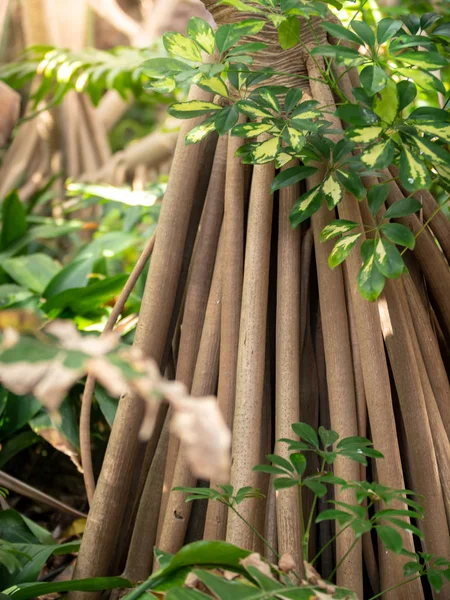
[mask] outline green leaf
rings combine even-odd
[[[338,39],[343,39],[360,45],[364,42],[361,38],[345,27],[335,23],[326,21],[320,25],[329,33],[334,37]]]
[[[2,205],[2,227],[0,239],[0,250],[4,250],[14,242],[22,237],[25,233],[27,229],[26,212],[24,207],[17,193],[14,189],[4,199]]]
[[[381,525],[375,527],[377,534],[386,547],[390,550],[397,554],[400,554],[403,548],[403,541],[401,536],[394,528],[387,526]]]
[[[339,180],[345,188],[359,200],[365,197],[366,193],[365,187],[361,181],[361,177],[352,172],[346,173],[343,171],[337,171],[336,173]]]
[[[36,597],[56,593],[74,591],[84,591],[91,592],[119,588],[128,588],[133,586],[128,580],[118,577],[98,577],[94,578],[56,582],[46,582],[26,583],[13,586],[1,592],[16,600],[29,600]]]
[[[433,36],[437,36],[441,37],[450,38],[450,23],[444,23],[435,28],[432,33]]]
[[[188,60],[196,62],[200,62],[202,60],[201,53],[198,46],[193,40],[188,38],[180,33],[174,32],[168,32],[163,35],[163,44],[169,54],[175,55]]]
[[[221,600],[230,600],[238,598],[244,600],[248,597],[254,596],[257,588],[247,585],[249,584],[238,581],[230,581],[223,577],[219,577],[210,572],[197,570],[193,572],[200,580],[215,596]]]
[[[373,48],[375,44],[375,35],[371,27],[363,21],[352,20],[350,24],[352,28],[361,39],[369,46]]]
[[[444,94],[446,93],[445,87],[441,80],[435,76],[430,72],[424,71],[419,69],[405,68],[397,68],[396,72],[400,75],[407,78],[411,78],[415,83],[415,84],[421,88],[425,91],[429,91],[430,89],[434,89]]]
[[[408,64],[420,67],[426,69],[434,70],[439,69],[448,65],[448,60],[436,52],[424,51],[406,51],[396,56],[396,60],[399,60]]]
[[[295,109],[298,104],[301,100],[303,93],[300,88],[293,88],[286,94],[284,107],[287,114],[288,114]]]
[[[403,571],[404,577],[409,577],[421,571],[422,568],[419,562],[408,562],[403,565]]]
[[[379,122],[379,116],[369,109],[360,105],[348,103],[338,107],[335,114],[340,118],[352,125],[362,127],[369,125],[373,125]]]
[[[384,70],[377,65],[369,65],[362,70],[360,74],[360,78],[361,84],[368,94],[372,96],[381,91],[386,86],[388,78]]]
[[[315,520],[316,523],[318,523],[329,520],[337,521],[340,525],[344,525],[355,518],[350,514],[344,511],[336,509],[328,509],[319,513]]]
[[[286,473],[283,469],[269,465],[258,465],[252,468],[252,470],[256,472],[261,472],[269,474],[286,475]]]
[[[301,151],[304,146],[306,141],[305,136],[296,129],[288,126],[286,132],[287,130],[288,142],[289,144],[297,153]]]
[[[368,301],[375,301],[381,293],[384,287],[385,282],[385,278],[381,272],[378,269],[375,263],[375,240],[366,240],[361,246],[361,253],[363,260],[363,264],[358,275],[357,280],[358,289],[361,295]]]
[[[386,237],[392,242],[399,245],[404,246],[412,250],[414,249],[415,245],[415,237],[409,228],[403,225],[395,223],[388,223],[381,226],[381,230]]]
[[[213,28],[204,20],[197,17],[192,17],[189,21],[187,29],[187,33],[190,38],[195,41],[197,45],[210,55],[213,54],[215,47],[215,38]]]
[[[2,443],[2,450],[0,456],[0,469],[2,469],[7,462],[20,452],[41,440],[42,439],[31,430],[26,430],[13,436],[6,443]]]
[[[274,179],[271,186],[271,193],[283,188],[288,187],[313,175],[318,169],[314,167],[299,166],[295,166],[280,172]]]
[[[294,470],[291,463],[286,459],[278,455],[274,454],[268,454],[267,457],[272,463],[292,473],[294,472]]]
[[[290,488],[298,485],[298,481],[296,479],[281,477],[277,478],[273,481],[274,488],[277,489],[275,490]]]
[[[379,271],[386,277],[395,279],[401,277],[404,271],[404,263],[400,254],[395,245],[381,237],[377,242],[375,248],[375,262]]]
[[[384,214],[384,218],[387,219],[397,218],[410,215],[422,209],[422,204],[414,198],[404,198],[393,203]]]
[[[294,432],[298,435],[300,439],[302,439],[310,444],[315,448],[319,448],[319,441],[317,435],[315,431],[311,426],[303,422],[300,422],[292,424],[292,428]]]
[[[215,127],[219,134],[223,135],[235,126],[239,118],[239,113],[234,104],[233,106],[222,109],[217,115],[215,119]]]
[[[374,112],[385,122],[389,124],[392,124],[396,117],[399,109],[399,101],[396,83],[395,83],[393,79],[388,79],[385,87],[375,99],[373,107]]]
[[[357,143],[369,143],[377,140],[380,136],[384,129],[383,127],[379,126],[367,126],[369,127],[358,128],[354,128],[347,130],[346,135],[352,140]]]
[[[251,12],[257,14],[265,14],[263,10],[257,8],[252,6],[241,0],[221,0],[220,4],[223,4],[232,6],[238,10],[244,12]]]
[[[185,142],[186,145],[197,143],[201,141],[214,131],[215,131],[215,114],[206,119],[201,123],[195,127],[186,135]]]
[[[408,521],[401,520],[396,518],[388,518],[387,520],[392,524],[403,530],[407,531],[412,534],[417,536],[420,540],[424,538],[423,534],[419,528],[413,525]]]
[[[400,170],[399,168],[401,182],[407,191],[413,191],[430,187],[431,183],[431,178],[430,173],[418,155],[410,149],[403,147],[400,159]]]
[[[320,235],[320,241],[325,242],[337,236],[338,235],[346,233],[358,226],[358,223],[356,222],[340,219],[336,220],[332,220],[329,224],[325,226]],[[320,435],[320,428],[319,433]]]
[[[367,62],[367,58],[354,49],[341,46],[330,46],[315,46],[311,51],[311,56],[323,56],[333,58],[335,59],[338,65],[357,66],[366,62]]]
[[[172,104],[169,108],[168,111],[172,116],[183,119],[188,119],[210,113],[214,111],[220,111],[222,107],[211,102],[195,100],[185,102]]]
[[[373,216],[376,216],[386,200],[389,194],[389,185],[383,184],[378,184],[371,188],[368,192],[367,196],[369,209]]]
[[[343,195],[343,191],[339,181],[335,179],[334,175],[330,175],[324,182],[322,185],[322,190],[329,209],[332,210],[342,199]]]
[[[443,586],[443,577],[441,572],[437,570],[433,569],[428,569],[426,574],[428,582],[435,592],[439,593]]]
[[[371,169],[378,169],[387,168],[393,161],[395,154],[395,145],[389,140],[370,145],[360,156],[362,163]]]
[[[37,253],[31,255],[12,258],[4,260],[1,264],[3,268],[13,280],[26,288],[36,292],[42,294],[49,283],[61,270],[61,267],[46,254]]]
[[[307,465],[307,461],[305,456],[303,454],[299,453],[293,453],[291,454],[290,455],[290,460],[294,467],[297,473],[298,473],[301,477],[305,471]]]
[[[6,398],[0,418],[0,439],[12,433],[16,432],[26,425],[39,411],[43,406],[33,396],[27,395],[19,397],[3,389],[3,393]],[[16,540],[20,542],[25,540]],[[7,538],[10,541],[14,541]]]
[[[185,588],[180,588],[176,587],[169,590],[165,596],[165,600],[206,600],[211,597],[195,589]]]
[[[187,71],[192,71],[192,67],[189,65],[179,60],[172,58],[153,58],[146,61],[141,65],[141,69],[144,74],[151,78],[164,78],[169,75],[173,75]]]
[[[118,398],[114,398],[109,395],[98,383],[95,388],[95,397],[99,405],[100,409],[108,424],[111,428],[114,421],[115,415],[117,411],[118,403]]]
[[[339,438],[339,434],[332,430],[327,430],[321,425],[318,430],[319,435],[324,447],[326,448],[332,446]],[[346,221],[347,224],[353,224],[351,221]],[[354,222],[354,226],[357,226],[358,224]],[[341,222],[345,222],[342,219]],[[335,221],[336,223],[340,221]],[[328,224],[331,225],[331,223]]]
[[[302,195],[295,203],[290,214],[290,219],[292,227],[294,228],[314,214],[321,206],[322,198],[321,185],[318,185],[310,190],[310,191]]]
[[[328,261],[328,265],[333,269],[344,261],[350,253],[353,248],[360,237],[362,233],[357,233],[342,237],[342,239],[337,242],[329,256]]]
[[[378,23],[377,32],[377,40],[379,44],[383,44],[389,39],[393,37],[403,26],[403,22],[400,20],[394,20],[390,18],[384,18]]]
[[[71,288],[53,296],[41,307],[48,314],[56,310],[59,314],[62,310],[69,309],[76,314],[89,314],[94,308],[99,308],[119,294],[128,279],[128,275],[122,274],[96,281],[83,288]]]
[[[399,102],[399,111],[403,110],[407,106],[413,102],[417,95],[417,89],[415,85],[412,81],[403,80],[397,83],[397,91]]]
[[[313,479],[305,479],[304,481],[304,485],[310,489],[316,495],[320,498],[321,498],[326,495],[327,491],[327,490],[326,486],[321,483],[320,482]]]
[[[297,16],[293,15],[284,19],[278,28],[278,38],[281,48],[285,50],[289,49],[293,47],[299,42],[300,34],[300,22]]]
[[[240,44],[234,48],[233,48],[227,52],[228,57],[237,55],[254,53],[268,48],[268,44],[261,42],[250,42],[246,43]]]

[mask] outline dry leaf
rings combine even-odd
[[[77,449],[55,428],[43,428],[38,430],[38,434],[56,449],[61,452],[67,455],[75,465],[81,474],[83,471],[81,465],[80,458]]]
[[[81,335],[76,326],[73,322],[66,320],[55,320],[45,327],[45,332],[50,334],[60,340],[61,347],[68,350],[75,350],[93,356],[102,356],[112,351],[119,346],[120,338],[116,332],[108,332],[100,337],[100,336],[89,335],[85,336]]]
[[[215,397],[199,398],[187,398],[171,402],[173,413],[170,427],[172,433],[176,435],[180,440],[181,451],[188,461],[193,474],[200,478],[207,479],[215,479],[219,481],[225,481],[229,479],[231,464],[230,454],[231,440],[231,433],[224,420],[219,408]]]
[[[0,148],[6,146],[12,134],[14,128],[19,118],[21,100],[20,95],[3,82],[0,81]]]
[[[290,572],[296,568],[296,564],[292,554],[288,553],[285,553],[280,557],[278,566],[280,570],[286,573]]]
[[[47,407],[50,412],[55,412],[58,408],[67,393],[83,374],[82,370],[69,369],[65,367],[61,359],[57,357],[53,360],[33,363],[23,361],[15,363],[0,364],[0,381],[15,394],[20,395],[31,393]]]
[[[249,567],[254,567],[263,574],[271,579],[275,580],[271,570],[270,565],[266,562],[262,560],[260,554],[256,553],[252,553],[245,558],[239,561],[242,566],[247,569]]]

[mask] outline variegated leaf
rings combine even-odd
[[[385,277],[378,269],[375,263],[375,240],[366,240],[361,247],[361,254],[363,258],[363,264],[357,278],[357,285],[360,293],[367,301],[375,301],[381,293],[384,287],[385,281]]]
[[[329,256],[328,261],[329,266],[333,269],[344,261],[350,253],[351,251],[362,234],[360,233],[356,233],[349,235],[345,236],[335,244],[332,251]]]
[[[278,169],[282,167],[290,161],[291,161],[293,157],[289,154],[285,152],[279,152],[277,155],[275,163]]]
[[[178,118],[187,119],[221,110],[222,107],[211,102],[196,100],[192,100],[181,103],[175,103],[170,106],[168,110],[169,114]]]
[[[210,55],[213,54],[215,46],[215,38],[213,29],[206,21],[198,17],[192,17],[189,21],[187,29],[188,35],[206,52]]]
[[[186,145],[198,143],[206,137],[215,130],[215,115],[213,115],[204,120],[202,123],[192,129],[187,135],[185,139],[185,143]]]
[[[207,77],[203,76],[198,82],[199,87],[204,88],[223,97],[229,97],[228,90],[223,80],[219,77]]]
[[[425,122],[421,121],[416,124],[416,128],[423,132],[440,138],[450,144],[450,124],[446,123],[430,122]]]
[[[426,166],[417,154],[410,149],[404,147],[401,154],[400,163],[400,178],[405,188],[409,191],[413,191],[419,189],[428,188],[431,184],[431,178],[430,173]]]
[[[295,128],[289,127],[287,129],[288,132],[290,145],[294,148],[295,151],[300,152],[304,145],[306,140],[304,136],[298,131]]]
[[[245,123],[234,126],[231,131],[231,135],[236,136],[247,138],[257,137],[263,133],[268,132],[272,128],[272,124],[260,123]]]
[[[202,61],[200,49],[195,42],[180,33],[174,32],[169,32],[163,35],[163,40],[164,46],[169,54],[177,56],[193,61]]]
[[[418,150],[429,160],[435,164],[441,164],[449,166],[450,164],[450,154],[443,148],[439,144],[431,142],[425,138],[414,136],[410,136],[414,138],[414,142]]]
[[[274,160],[278,152],[280,142],[279,138],[274,137],[255,145],[255,147],[252,153],[252,157],[255,164],[263,164]]]
[[[401,277],[404,271],[404,263],[399,251],[394,244],[383,238],[380,238],[375,245],[375,264],[379,271],[386,277],[395,279]]]
[[[358,143],[369,143],[374,141],[378,139],[384,129],[378,126],[371,126],[367,127],[348,129],[347,136],[355,142]]]
[[[380,168],[384,168],[390,165],[394,157],[394,147],[391,141],[384,141],[370,146],[361,155],[361,161],[368,167],[373,169]]]
[[[291,223],[294,228],[314,214],[321,207],[322,193],[321,185],[315,187],[305,194],[300,197],[294,205],[290,214],[290,219]]]
[[[237,109],[243,114],[249,117],[254,119],[261,118],[273,117],[269,110],[264,109],[248,101],[244,100],[242,101],[238,101],[236,104]]]
[[[322,190],[329,209],[333,209],[342,199],[343,195],[343,191],[341,186],[338,180],[333,177],[331,174],[325,181],[322,186]]]
[[[327,226],[325,226],[320,235],[320,241],[325,242],[337,236],[348,232],[358,226],[357,222],[341,219],[331,221]]]

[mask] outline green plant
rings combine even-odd
[[[181,120],[205,115],[206,119],[187,134],[186,144],[197,143],[213,132],[257,140],[242,145],[237,153],[245,164],[262,164],[274,161],[279,168],[296,158],[302,164],[280,172],[274,179],[272,193],[321,172],[321,182],[300,196],[291,211],[291,224],[295,228],[319,210],[323,201],[332,211],[348,192],[368,204],[370,221],[364,224],[346,219],[333,220],[322,232],[322,242],[340,236],[329,257],[329,266],[334,268],[345,260],[365,232],[369,238],[361,244],[362,265],[358,277],[358,290],[368,300],[375,301],[384,288],[386,278],[397,279],[407,271],[402,256],[405,250],[414,248],[416,237],[406,225],[391,220],[414,214],[421,209],[421,203],[412,197],[418,190],[439,186],[447,195],[439,210],[447,203],[450,189],[450,156],[446,147],[450,140],[450,116],[448,110],[429,106],[411,107],[420,89],[445,94],[445,87],[435,72],[448,67],[449,27],[437,24],[442,17],[435,13],[426,13],[420,18],[398,19],[384,18],[373,28],[355,16],[347,28],[330,20],[321,21],[320,28],[339,40],[336,46],[320,44],[320,33],[310,22],[312,16],[328,17],[326,3],[265,0],[246,1],[224,0],[221,4],[228,4],[255,17],[219,27],[215,32],[205,21],[195,18],[189,22],[187,36],[168,32],[163,38],[166,49],[174,58],[151,58],[143,64],[143,71],[150,79],[154,89],[167,92],[182,84],[194,84],[217,95],[214,102],[196,100],[172,104],[168,112]],[[253,40],[268,23],[277,28],[281,49],[298,48],[308,56],[311,68],[306,76],[278,72],[269,66],[261,68],[258,53],[269,48],[265,42],[246,40],[248,35]],[[315,99],[304,99],[297,77],[319,81],[330,87],[339,99],[335,109]],[[397,180],[409,197],[393,203],[385,212],[384,204],[389,194],[388,182]],[[354,66],[359,68],[361,86],[342,92],[339,82]],[[308,48],[301,37],[299,17],[305,18],[316,41],[314,48]],[[362,177],[380,177],[382,181],[365,188]],[[276,80],[280,75],[292,78],[292,85],[277,85]],[[391,166],[399,166],[399,175],[392,177],[387,170]],[[336,116],[346,124],[345,130],[335,128]],[[342,70],[339,77],[331,67],[331,60]],[[207,63],[202,58],[202,50],[209,55]],[[240,115],[249,120],[238,125]],[[339,9],[341,2],[330,2]]]
[[[354,541],[330,574],[331,582],[338,569],[352,551],[361,537],[375,533],[380,543],[393,553],[404,555],[408,560],[404,565],[405,582],[396,584],[395,588],[421,577],[426,577],[432,588],[437,592],[442,589],[444,578],[450,581],[450,561],[442,557],[435,557],[424,552],[413,553],[404,548],[402,532],[411,532],[420,540],[424,539],[420,529],[410,521],[423,520],[424,510],[415,498],[417,494],[409,490],[393,490],[376,482],[360,481],[347,481],[334,475],[332,467],[336,460],[348,459],[367,466],[367,459],[382,459],[383,455],[372,447],[370,440],[360,437],[349,437],[340,439],[337,432],[320,427],[318,433],[306,423],[294,423],[291,428],[301,441],[281,438],[280,442],[287,444],[289,451],[288,458],[275,454],[266,455],[271,464],[257,465],[254,470],[274,476],[273,486],[281,494],[283,489],[294,487],[298,489],[298,502],[302,531],[304,562],[313,566],[328,547],[349,527],[354,531]],[[187,493],[186,502],[205,499],[222,503],[239,516],[245,524],[251,527],[275,556],[280,557],[263,536],[253,528],[239,512],[238,505],[249,497],[261,497],[261,491],[250,487],[242,488],[235,493],[232,486],[221,486],[217,489],[174,487],[173,492]],[[328,520],[336,522],[336,533],[313,557],[309,558],[309,539],[313,525]],[[328,485],[340,490],[354,489],[356,505],[333,499],[327,499],[334,507],[316,513],[317,501],[325,497],[335,498],[337,494],[329,493]],[[318,456],[320,463],[318,471],[310,475],[305,475],[308,468],[308,456]],[[313,495],[309,514],[304,514],[304,489],[309,489]],[[371,597],[376,599],[390,589]],[[289,580],[283,578],[284,585]]]

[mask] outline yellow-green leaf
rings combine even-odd
[[[320,235],[320,241],[325,242],[337,236],[348,232],[358,226],[357,222],[341,219],[331,221],[325,226]]]
[[[276,161],[276,168],[280,168],[292,160],[293,157],[285,152],[280,152],[277,154]]]
[[[358,143],[369,143],[374,141],[380,136],[383,131],[383,128],[378,126],[368,126],[370,127],[354,128],[347,131],[347,136],[355,142]]]
[[[384,122],[391,124],[394,120],[397,114],[399,107],[399,101],[397,89],[395,81],[393,79],[389,79],[386,86],[375,99],[373,110]]]
[[[163,35],[163,42],[166,49],[169,54],[177,56],[193,61],[200,61],[202,60],[199,48],[194,41],[179,33],[175,32],[169,32]]]
[[[400,178],[405,188],[409,191],[413,191],[419,189],[428,188],[431,184],[431,177],[427,168],[418,155],[406,147],[404,147],[400,159]]]
[[[429,122],[416,122],[416,128],[423,132],[440,138],[450,144],[450,124],[445,123]]]
[[[279,138],[274,137],[267,140],[256,145],[252,153],[252,157],[256,165],[257,164],[263,164],[274,160],[277,154],[280,142]]]
[[[363,264],[357,278],[357,282],[358,290],[365,299],[369,301],[375,301],[382,292],[385,282],[385,277],[378,269],[375,263],[375,240],[366,240],[361,246],[361,253],[363,260]]]
[[[207,77],[203,76],[198,82],[199,87],[205,88],[209,91],[211,91],[223,97],[228,97],[228,91],[226,86],[223,80],[219,77]]]
[[[236,106],[240,112],[250,117],[255,119],[260,118],[272,117],[272,114],[267,110],[261,108],[248,101],[243,100],[236,103]]]
[[[435,164],[441,164],[449,166],[450,164],[450,154],[443,148],[438,144],[434,142],[431,142],[425,138],[414,136],[414,140],[415,144],[420,152],[429,160]]]
[[[210,102],[197,100],[192,100],[185,102],[172,104],[169,108],[169,114],[178,118],[187,119],[216,111],[221,110],[220,106]]]
[[[188,35],[205,51],[210,55],[213,54],[215,46],[215,38],[213,29],[206,21],[198,17],[192,17],[189,21],[187,31]]]
[[[204,139],[208,135],[215,130],[215,116],[211,116],[213,117],[209,117],[199,125],[193,128],[187,135],[185,139],[185,145],[193,144],[197,143]]]
[[[368,168],[383,168],[389,166],[389,165],[394,157],[394,149],[393,144],[389,141],[385,141],[373,145],[366,149],[361,155],[361,160]]]
[[[301,150],[303,147],[305,143],[305,138],[300,132],[295,129],[291,127],[288,127],[288,131],[290,144],[297,152]]]
[[[236,136],[247,138],[257,137],[263,133],[268,132],[272,128],[272,124],[260,123],[246,123],[237,125],[231,130],[231,135]]]
[[[342,199],[343,195],[343,191],[341,186],[339,182],[331,174],[323,184],[322,189],[325,199],[330,210],[334,208]]]
[[[329,256],[328,261],[329,266],[333,269],[344,261],[347,257],[353,248],[360,237],[362,233],[350,234],[352,235],[345,236],[335,244],[332,251]]]
[[[291,223],[294,228],[307,219],[319,209],[321,205],[322,193],[321,184],[300,197],[294,205],[290,215],[290,219]]]

